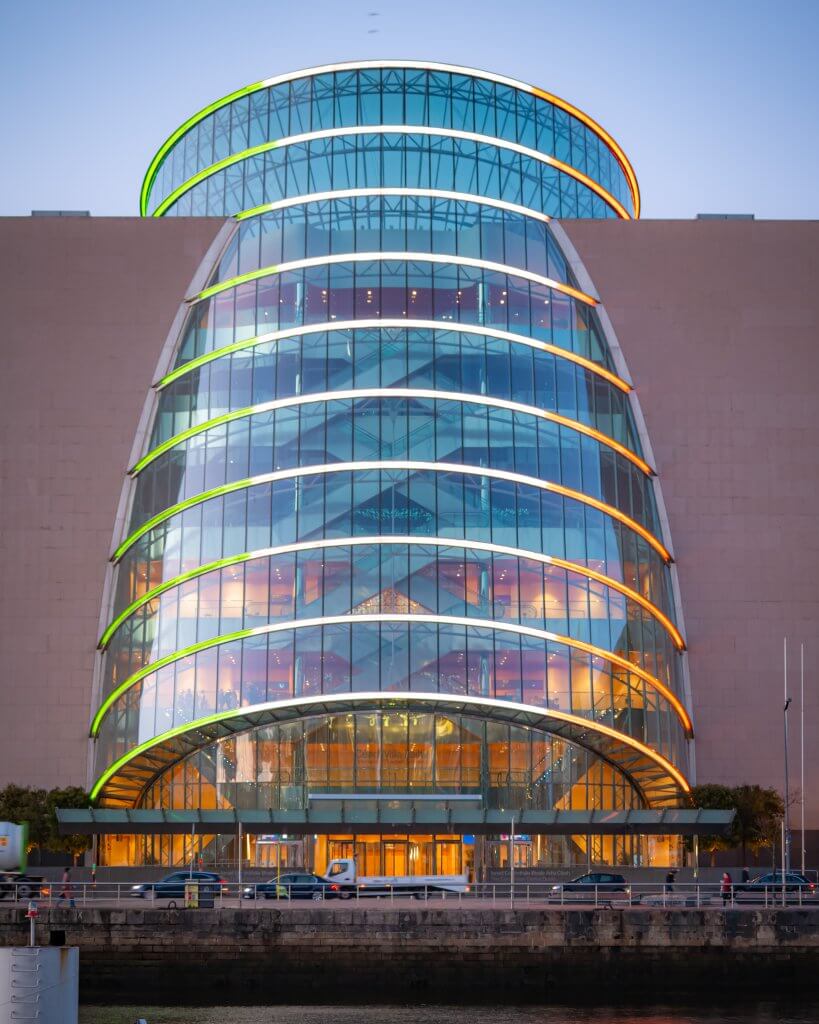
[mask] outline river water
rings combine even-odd
[[[170,1008],[144,1006],[107,1008],[86,1006],[80,1008],[80,1024],[135,1024],[141,1017],[149,1024],[817,1024],[819,1020],[819,1003],[791,1007],[773,1003],[762,1003],[739,1009],[700,1008],[695,1010],[661,1006],[636,1008],[508,1007],[451,1007],[439,1006],[351,1007],[313,1006]]]

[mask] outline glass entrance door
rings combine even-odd
[[[282,840],[267,842],[259,841],[255,842],[255,856],[254,860],[255,866],[272,869],[276,871],[303,866],[303,843],[298,840]]]
[[[472,863],[473,847],[465,845],[461,836],[443,835],[360,835],[318,836],[314,848],[314,870],[322,874],[331,860],[355,857],[359,875],[410,876],[440,874],[458,874],[468,870]]]
[[[383,842],[383,856],[384,874],[390,876],[402,876],[409,874],[409,845],[406,839],[397,840],[389,839]]]

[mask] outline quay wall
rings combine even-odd
[[[819,908],[697,909],[673,908],[523,909],[356,906],[336,905],[209,910],[135,909],[43,909],[37,922],[37,942],[76,945],[80,948],[81,997],[84,1002],[119,1003],[172,1000],[179,1004],[424,1001],[462,1003],[578,1000],[605,1005],[637,998],[694,1000],[738,996],[797,996],[814,992],[819,963]],[[29,931],[24,907],[0,907],[0,946],[27,944]]]

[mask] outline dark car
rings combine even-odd
[[[552,886],[552,896],[560,896],[566,894],[581,894],[593,898],[596,894],[605,894],[622,893],[629,896],[631,890],[624,877],[620,874],[601,872],[590,872],[570,881]]]
[[[11,873],[0,873],[0,899],[10,898],[24,900],[49,895],[51,888],[50,884],[45,884],[42,877],[9,872]]]
[[[781,870],[776,870],[759,876],[748,882],[735,883],[733,888],[736,894],[745,893],[764,896],[767,891],[772,894],[781,893],[783,886],[783,874]],[[816,884],[799,872],[790,871],[785,874],[784,881],[784,886],[786,893],[799,893],[804,898],[811,898],[816,896]]]
[[[212,898],[220,893],[225,883],[218,874],[212,872],[196,871],[180,871],[175,872],[156,882],[148,882],[132,886],[130,896],[143,898],[151,894],[157,898],[184,898],[186,882],[199,882],[199,895]]]
[[[291,872],[255,886],[245,886],[242,898],[249,899],[259,898],[272,899],[308,899],[317,900],[335,898],[341,893],[339,885],[313,873],[303,872]]]

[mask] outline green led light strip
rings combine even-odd
[[[387,399],[418,399],[469,403],[491,409],[500,409],[545,420],[583,435],[609,448],[630,462],[648,476],[654,475],[652,468],[639,456],[624,445],[593,427],[555,412],[532,406],[486,395],[418,388],[365,388],[303,394],[270,401],[228,412],[193,426],[168,439],[145,454],[129,471],[132,476],[136,476],[158,457],[193,437],[234,421],[281,409],[295,408],[305,405],[370,398]]]
[[[516,623],[457,616],[392,613],[373,613],[329,616],[299,620],[287,620],[231,632],[207,639],[178,650],[154,662],[144,665],[115,688],[102,702],[92,721],[90,732],[92,739],[97,736],[102,720],[115,702],[144,678],[175,662],[212,648],[236,641],[268,634],[328,625],[351,625],[357,623],[399,623],[453,625],[511,633],[560,644],[602,659],[638,677],[669,702],[678,716],[688,736],[692,731],[691,720],[683,704],[670,688],[639,666],[622,656],[579,639]]]
[[[151,216],[160,217],[183,195],[198,184],[228,167],[277,148],[281,145],[287,145],[290,140],[281,140],[281,142],[273,140],[244,150],[224,158],[195,174],[172,192],[159,204]]]
[[[210,104],[191,117],[164,142],[152,160],[142,185],[140,201],[140,213],[146,216],[150,192],[159,167],[167,154],[184,134],[214,111],[261,89],[300,79],[334,72],[373,69],[413,69],[426,72],[439,71],[460,74],[471,78],[494,82],[524,92],[566,112],[591,130],[614,156],[624,174],[631,192],[635,218],[640,216],[640,194],[636,176],[623,150],[606,130],[584,112],[560,97],[523,82],[495,73],[453,64],[407,60],[370,60],[334,63],[275,76],[236,91]]]
[[[234,153],[197,172],[175,189],[158,204],[151,216],[160,217],[191,188],[224,169],[275,149],[337,137],[357,137],[367,135],[410,135],[428,138],[450,138],[511,151],[553,168],[574,179],[595,193],[622,219],[631,219],[631,215],[619,201],[596,181],[570,165],[552,156],[508,140],[469,131],[426,126],[382,125],[354,125],[302,133],[262,143]]]
[[[257,559],[276,557],[292,553],[369,545],[387,546],[394,545],[449,547],[465,550],[478,550],[554,566],[599,582],[640,605],[664,626],[679,650],[685,650],[684,640],[678,629],[666,614],[638,591],[631,589],[622,582],[577,563],[558,557],[483,541],[391,534],[366,537],[337,538],[296,542],[289,544],[265,548],[219,559],[190,570],[158,585],[130,603],[107,627],[98,644],[99,649],[105,649],[118,627],[137,610],[167,591],[208,573]]]
[[[117,562],[133,543],[160,523],[187,509],[216,497],[264,483],[313,475],[319,476],[328,473],[385,470],[401,470],[457,473],[463,475],[485,476],[531,486],[552,492],[593,507],[617,520],[641,536],[669,563],[674,559],[659,539],[644,527],[618,509],[590,496],[555,483],[524,475],[486,467],[477,467],[464,464],[438,462],[434,463],[410,460],[368,461],[326,464],[272,472],[221,485],[179,502],[156,514],[130,534],[118,547],[112,556],[112,561]]]
[[[213,112],[234,101],[259,90],[266,86],[266,82],[260,82],[239,89],[208,105],[188,119],[168,137],[150,163],[142,184],[140,195],[140,212],[144,217],[147,213],[150,191],[159,168],[165,156],[178,140],[197,124]]]
[[[600,304],[598,299],[572,286],[524,269],[492,261],[449,254],[443,254],[401,251],[375,251],[334,254],[301,259],[285,263],[258,268],[217,283],[186,299],[189,304],[197,303],[220,293],[250,282],[291,271],[349,263],[378,263],[390,261],[413,263],[431,263],[435,265],[461,266],[498,273],[510,278],[520,278],[572,297],[591,307]]]
[[[450,325],[442,321],[400,318],[385,318],[368,320],[333,321],[300,326],[267,333],[239,341],[193,358],[162,377],[153,387],[159,391],[186,374],[210,362],[259,345],[315,333],[329,333],[348,330],[387,329],[427,330],[468,334],[505,340],[514,344],[522,344],[574,363],[603,378],[626,394],[633,390],[632,385],[605,368],[584,357],[556,345],[487,326],[457,323]]]
[[[364,691],[359,693],[351,693],[294,698],[275,702],[267,702],[248,708],[240,708],[202,717],[182,726],[175,727],[139,745],[112,763],[95,782],[90,795],[95,800],[108,780],[131,761],[147,751],[177,737],[252,714],[295,708],[319,708],[352,701],[361,703],[380,702],[393,705],[397,702],[409,705],[416,703],[420,705],[433,700],[436,704],[494,708],[505,713],[537,714],[544,719],[551,719],[577,728],[580,735],[589,731],[622,744],[635,753],[648,757],[685,792],[690,792],[690,785],[680,771],[666,758],[657,751],[638,740],[593,720],[553,709],[537,707],[516,702],[469,695],[426,694],[402,692]],[[571,741],[603,758],[602,751],[583,743],[579,734]],[[618,764],[618,770],[631,780],[629,769]],[[213,742],[212,738],[206,738],[206,742]]]
[[[170,579],[158,585],[130,603],[124,610],[111,621],[98,642],[98,649],[105,650],[117,630],[132,614],[151,601],[156,599],[164,593],[206,573],[260,558],[289,551],[290,545],[280,548],[260,549],[222,558],[202,565]]]

